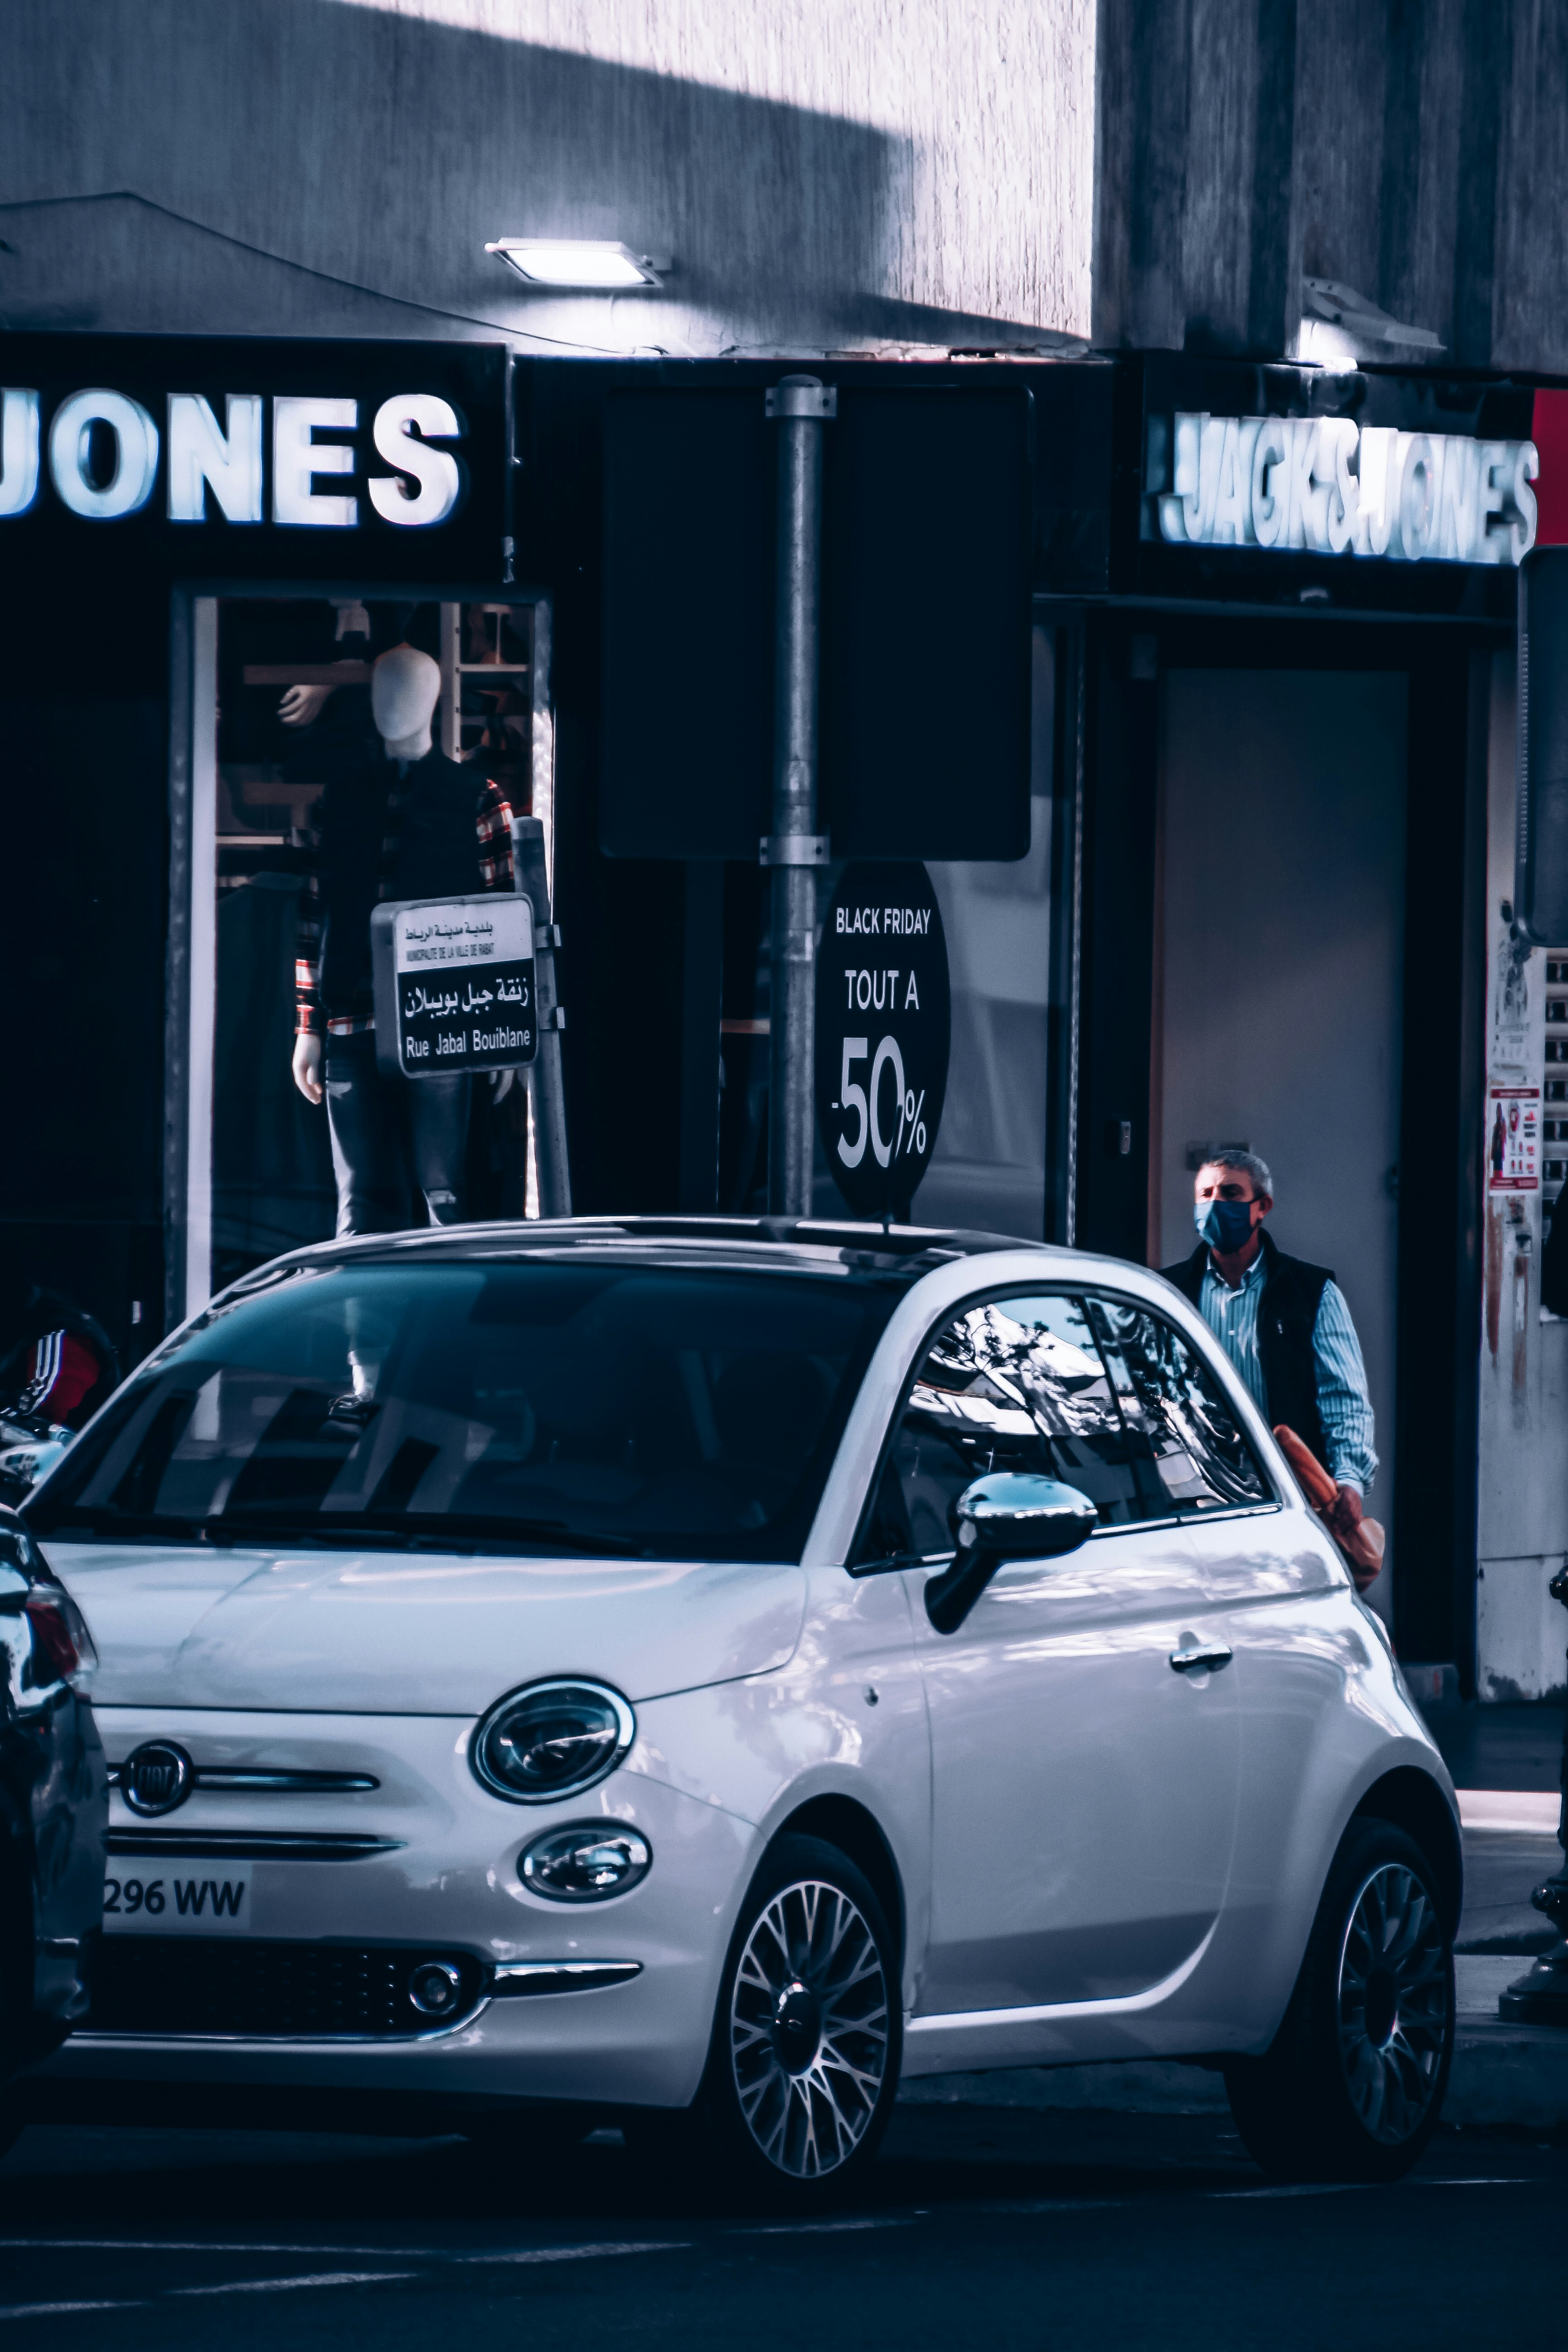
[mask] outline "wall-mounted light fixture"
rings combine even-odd
[[[669,261],[638,255],[622,242],[548,238],[507,238],[486,244],[486,252],[500,256],[530,285],[584,290],[620,291],[638,288],[658,288],[663,283],[658,270],[669,268]]]

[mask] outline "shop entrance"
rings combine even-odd
[[[552,763],[548,698],[549,610],[543,603],[452,594],[424,599],[345,586],[328,594],[251,594],[192,600],[187,1043],[184,1062],[186,1160],[171,1205],[183,1226],[184,1311],[278,1252],[332,1236],[339,1199],[327,1109],[302,1093],[293,1071],[298,1024],[320,1034],[328,1085],[334,1051],[351,1029],[375,1088],[369,1005],[326,1003],[321,981],[324,814],[329,793],[385,785],[390,765],[371,704],[374,665],[395,647],[412,648],[438,695],[431,722],[432,749],[474,777],[473,888],[510,886],[509,815],[540,815],[552,844]],[[483,1078],[464,1087],[459,1133],[445,1140],[446,1177],[466,1217],[519,1216],[538,1212],[527,1088]],[[420,1132],[406,1098],[415,1082],[392,1080],[375,1142],[389,1224],[425,1223]],[[371,894],[424,896],[405,856],[395,892],[386,879],[396,861],[396,819],[390,816],[362,860]]]
[[[1215,1145],[1243,1142],[1270,1163],[1278,1192],[1270,1230],[1284,1250],[1333,1268],[1351,1307],[1366,1360],[1381,1465],[1371,1507],[1394,1535],[1398,1183],[1405,912],[1406,675],[1402,671],[1171,669],[1164,675],[1156,929],[1150,1240],[1155,1264],[1191,1254],[1193,1168]]]

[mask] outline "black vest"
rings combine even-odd
[[[371,1003],[370,918],[383,893],[393,901],[472,895],[483,888],[476,817],[485,778],[433,750],[406,772],[407,797],[390,860],[386,852],[389,793],[399,779],[395,763],[382,758],[328,782],[321,803],[320,881],[323,930],[321,978],[321,1004],[329,1017],[369,1011]]]
[[[1321,1463],[1328,1466],[1327,1447],[1317,1400],[1317,1378],[1313,1335],[1324,1286],[1333,1278],[1331,1271],[1281,1254],[1266,1232],[1261,1244],[1267,1271],[1258,1314],[1258,1341],[1271,1426],[1285,1424],[1302,1439]],[[1203,1278],[1211,1255],[1207,1245],[1201,1242],[1190,1258],[1163,1271],[1196,1307],[1200,1305]]]

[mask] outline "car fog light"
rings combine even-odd
[[[413,2006],[423,2014],[432,2016],[447,2015],[458,2005],[461,1996],[461,1979],[458,1970],[450,1964],[432,1961],[420,1964],[412,1970],[408,1981],[408,1997]]]
[[[588,1822],[553,1830],[530,1842],[519,1857],[520,1876],[531,1892],[555,1901],[582,1903],[608,1899],[637,1885],[647,1874],[651,1864],[651,1850],[646,1839],[635,1831]]]
[[[608,1774],[629,1750],[635,1735],[635,1717],[627,1702],[609,1687],[586,1681],[559,1680],[535,1684],[501,1699],[477,1727],[469,1752],[475,1776],[492,1792],[513,1802],[545,1804],[578,1794]]]

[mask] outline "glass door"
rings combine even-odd
[[[549,611],[542,603],[437,599],[346,588],[330,595],[274,593],[195,600],[191,606],[192,707],[186,824],[176,824],[176,904],[181,830],[187,845],[184,1166],[170,1206],[183,1232],[184,1310],[279,1253],[347,1232],[537,1213],[528,1090],[508,1072],[478,1077],[445,1108],[439,1145],[430,1145],[432,1094],[375,1067],[367,920],[376,900],[511,887],[510,819],[539,815],[552,865],[553,761],[548,697]],[[388,656],[406,682],[419,724],[405,745],[381,735],[372,682]]]

